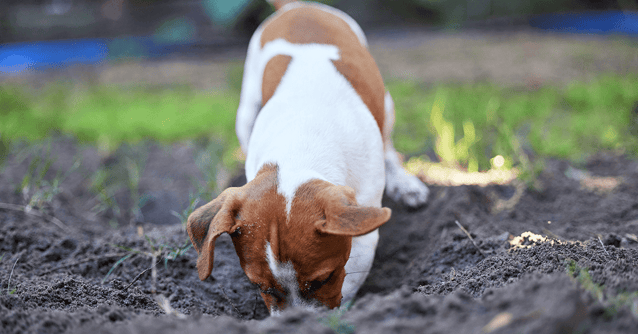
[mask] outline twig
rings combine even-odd
[[[92,257],[78,261],[64,265],[51,269],[39,274],[39,276],[42,276],[58,270],[70,267],[84,263],[89,262],[103,258],[107,258],[116,257],[122,256],[125,253],[117,253],[113,254],[108,254]]]
[[[162,294],[157,294],[156,288],[157,274],[156,265],[161,261],[156,261],[158,255],[161,255],[161,252],[156,251],[151,254],[153,264],[150,269],[152,273],[152,282],[151,291],[153,298],[161,309],[167,314],[173,315],[180,319],[185,319],[188,317],[180,312],[174,309],[170,304],[170,300]],[[148,270],[147,268],[146,270],[137,276],[125,289],[125,290],[139,278],[142,274]]]
[[[232,301],[227,295],[225,292],[225,291],[222,287],[221,290],[223,294],[227,300],[231,305],[238,315],[241,316],[241,314]]]
[[[153,269],[161,260],[156,262],[152,265],[153,266],[146,269],[139,274],[125,287],[124,287],[123,291],[125,291],[130,287],[145,273],[149,270]]]
[[[7,294],[10,294],[10,283],[14,269],[19,259],[19,256],[18,256],[15,261],[11,271],[7,286]]]
[[[478,246],[474,240],[471,236],[469,232],[457,221],[455,221],[456,225],[464,232],[475,247],[484,257],[487,257],[484,253]]]
[[[154,265],[151,266],[152,274],[152,278],[151,293],[154,295],[156,295],[156,289],[157,273],[156,266]],[[152,263],[155,264],[156,262],[157,254],[158,256],[157,252],[154,252],[152,255]]]
[[[167,298],[162,294],[153,295],[155,300],[163,311],[167,314],[173,315],[180,319],[186,319],[187,317],[186,315],[174,309],[170,304],[170,302],[168,298]]]
[[[600,236],[599,235],[597,236],[600,243],[603,249],[608,256],[611,257],[610,253],[608,253],[602,241]]]
[[[561,240],[567,240],[567,239],[558,235],[550,230],[546,228],[543,228],[543,233],[544,233],[552,238],[553,238],[560,241]]]
[[[36,209],[29,207],[7,203],[0,202],[0,209],[19,211],[23,212],[26,214],[47,219],[52,223],[65,232],[73,234],[75,232],[61,221],[55,217],[46,214]]]
[[[255,299],[253,309],[252,315],[252,319],[255,319],[257,303],[258,303],[258,298],[256,294],[255,295]]]

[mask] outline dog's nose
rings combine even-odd
[[[306,310],[312,312],[317,312],[321,308],[321,304],[315,300],[309,300],[305,298],[301,297],[292,297],[287,300],[284,307],[280,307],[276,305],[272,305],[269,309],[271,316],[280,316],[283,311],[290,308],[301,309]]]

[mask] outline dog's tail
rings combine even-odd
[[[278,10],[287,4],[292,2],[296,2],[296,0],[266,0],[277,10]]]

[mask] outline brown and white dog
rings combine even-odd
[[[257,285],[272,315],[289,306],[335,308],[352,299],[370,271],[378,239],[377,228],[390,218],[390,209],[380,207],[383,191],[395,200],[413,207],[426,203],[428,191],[426,186],[403,169],[390,139],[394,120],[394,107],[375,62],[367,49],[367,41],[361,29],[354,20],[342,12],[325,5],[307,2],[271,0],[277,11],[256,30],[249,44],[236,123],[236,131],[246,158],[245,166],[248,183],[244,187],[226,189],[214,200],[196,210],[189,216],[187,231],[198,253],[197,270],[202,281],[212,272],[215,241],[223,232],[230,234],[241,265],[250,281]]]

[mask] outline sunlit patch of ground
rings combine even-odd
[[[447,166],[441,163],[428,162],[418,158],[412,158],[405,165],[407,171],[415,175],[427,184],[445,186],[475,185],[482,186],[493,184],[503,185],[508,184],[515,180],[520,173],[518,169],[514,168],[510,169],[492,168],[486,171],[480,172],[469,172],[458,166]]]

